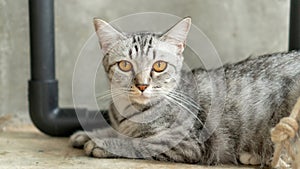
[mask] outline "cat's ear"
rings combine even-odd
[[[113,45],[119,40],[125,39],[125,36],[120,33],[119,31],[114,28],[108,23],[100,19],[96,18],[93,19],[95,30],[99,40],[100,46],[104,54],[106,54]]]
[[[185,44],[187,37],[189,31],[191,26],[191,19],[190,17],[186,17],[177,23],[172,27],[165,33],[161,36],[161,40],[173,44],[171,45],[176,45],[178,48],[180,53],[182,53],[185,47]]]

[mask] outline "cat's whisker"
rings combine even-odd
[[[109,90],[108,90],[98,95],[97,94],[97,99],[100,99],[108,97],[114,94],[124,93],[128,92],[128,90],[127,92],[128,88],[115,88],[117,89]]]
[[[175,81],[180,81],[180,80],[190,83],[190,81],[180,76],[179,75],[179,80],[177,76],[171,76],[170,79],[175,79]]]
[[[179,105],[186,110],[198,120],[201,125],[205,128],[204,123],[199,119],[197,115],[192,112],[189,108],[185,106],[180,102],[174,99],[169,97],[170,96],[166,96],[165,98],[174,103],[178,104]]]
[[[173,101],[176,101],[180,103],[183,103],[182,102],[188,105],[192,105],[188,103],[190,102],[186,102],[185,100],[181,100],[180,98],[173,97],[171,96],[167,96],[173,99],[175,100]],[[202,109],[197,106],[193,106],[193,108],[197,109],[197,111],[201,111]],[[193,113],[194,115],[196,114],[194,113]],[[182,104],[182,105],[183,105],[184,104]],[[189,110],[190,110],[190,109],[189,108]]]
[[[202,109],[192,98],[182,93],[174,91],[168,92],[162,91],[159,93],[163,93],[169,96],[174,97],[180,101],[184,102],[185,104],[193,106],[193,107],[199,111],[203,110]]]
[[[117,94],[112,95],[112,97],[110,98],[115,99],[121,98],[119,97],[126,94],[124,93],[121,93]]]
[[[119,91],[121,92],[108,93],[108,94],[97,97],[97,100],[106,99],[111,97],[115,95],[120,95],[124,93],[125,92],[123,92]]]
[[[109,93],[104,96],[107,97],[112,98],[112,100],[120,98],[120,96],[122,96],[125,92],[124,91],[112,92],[110,91]],[[95,117],[99,114],[97,113],[102,113],[99,111],[95,113],[94,118],[97,118]],[[112,101],[111,101],[108,106],[109,107],[113,104],[115,103]],[[99,99],[99,98],[100,97],[96,98]]]
[[[180,98],[183,97],[186,99],[190,100],[192,102],[197,105],[198,105],[198,103],[194,101],[194,99],[186,95],[186,94],[179,91],[174,90],[174,91],[169,92],[173,94],[174,94],[180,97]]]
[[[180,102],[181,101],[188,105],[191,105],[191,103],[187,102],[186,101],[181,99],[182,98],[174,98],[169,95],[170,96],[166,96],[169,101],[176,103],[185,109],[196,118],[203,127],[205,129],[207,129],[203,123],[197,116],[195,113],[194,113],[187,107]],[[202,109],[195,105],[193,107],[197,109],[198,111],[201,110],[202,110]],[[179,100],[176,100],[177,99]]]
[[[189,105],[196,109],[197,111],[201,111],[202,109],[197,105],[188,100],[186,100],[183,98],[179,97],[175,95],[170,95],[168,96],[178,100],[179,101],[180,101],[186,104],[187,105]]]
[[[108,93],[112,91],[126,90],[130,89],[131,88],[121,87],[114,87],[114,88],[107,90],[101,93],[102,94]]]

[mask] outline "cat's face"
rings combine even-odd
[[[186,37],[190,28],[191,22],[191,18],[185,18],[175,25],[164,34],[146,33],[139,33],[127,34],[119,32],[107,23],[99,19],[94,19],[94,23],[97,33],[102,51],[104,53],[103,64],[111,84],[112,90],[115,90],[115,94],[119,94],[122,93],[130,99],[130,101],[141,104],[147,104],[159,99],[175,88],[180,79],[180,72],[182,67],[183,59],[182,53],[184,49]]]

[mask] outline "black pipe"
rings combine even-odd
[[[300,0],[291,0],[290,3],[290,23],[289,40],[289,50],[299,50],[300,48]]]
[[[68,136],[74,132],[74,131],[82,129],[81,124],[83,124],[86,129],[90,129],[103,126],[106,123],[101,113],[93,112],[89,112],[85,109],[61,109],[58,105],[58,82],[55,78],[55,52],[54,29],[54,4],[53,0],[29,0],[30,39],[31,67],[31,78],[29,81],[29,109],[31,118],[36,127],[46,134],[53,136]]]

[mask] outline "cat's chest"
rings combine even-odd
[[[162,116],[164,117],[159,117],[145,123],[141,123],[130,120],[127,120],[123,122],[120,124],[119,125],[117,129],[121,134],[131,137],[148,137],[165,130],[170,128],[172,124],[171,120],[175,118],[170,117]]]
[[[113,106],[110,113],[111,118],[115,123],[114,128],[121,134],[131,137],[148,137],[166,130],[169,130],[186,119],[185,116],[189,116],[188,112],[177,104],[166,100],[162,100],[156,103],[149,107],[145,108],[139,109],[135,107],[132,109],[128,108],[121,112],[116,110],[115,106]],[[184,106],[187,108],[189,106]]]

